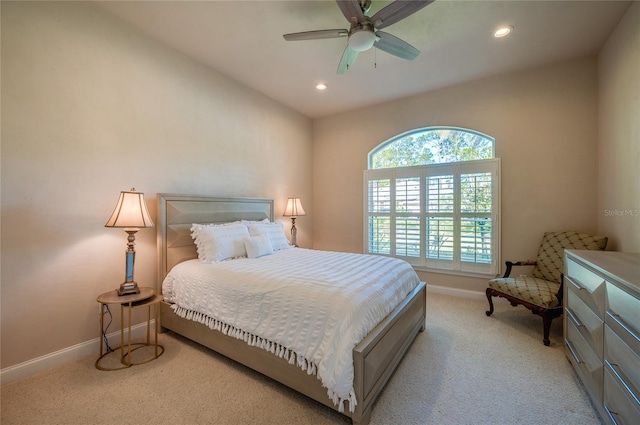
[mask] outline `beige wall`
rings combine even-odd
[[[297,193],[310,213],[313,209],[311,193],[311,120],[135,32],[86,3],[2,3],[2,179],[1,364],[4,368],[99,337],[96,295],[115,288],[123,281],[126,235],[122,230],[103,228],[121,191],[133,186],[144,193],[154,220],[156,193],[161,192],[276,198],[276,217],[287,225],[291,222],[282,216],[287,196]],[[155,285],[156,277],[155,229],[142,229],[136,237],[136,281],[145,286]],[[302,246],[311,246],[311,214],[299,220],[298,242]],[[116,331],[117,322],[109,330]]]
[[[598,56],[599,88],[599,141],[598,192],[599,198],[597,215],[599,232],[610,236],[609,249],[630,252],[640,252],[640,2],[635,2],[621,21]]]
[[[496,156],[502,158],[502,258],[515,260],[534,258],[543,232],[561,230],[596,231],[597,175],[597,79],[595,58],[586,58],[478,81],[342,114],[314,121],[313,169],[314,223],[314,248],[363,252],[363,171],[367,166],[367,153],[388,138],[415,128],[443,125],[473,129],[494,137],[496,141]],[[486,279],[466,278],[436,274],[421,274],[428,283],[478,291],[486,288]]]

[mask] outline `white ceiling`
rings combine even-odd
[[[337,76],[336,71],[347,38],[288,42],[281,36],[286,33],[350,27],[333,0],[276,1],[272,0],[232,1],[182,1],[110,1],[94,3],[136,27],[142,32],[188,55],[218,71],[312,118],[316,118],[477,79],[572,58],[582,57],[597,53],[631,3],[616,0],[600,1],[554,0],[550,1],[530,0],[486,1],[438,0],[415,14],[384,29],[419,49],[422,53],[413,61],[405,61],[373,48],[361,54],[347,74]],[[503,23],[515,26],[512,35],[503,39],[492,39],[491,32]],[[390,1],[374,1],[368,15],[372,15]],[[329,87],[325,92],[318,92],[314,85],[324,81]]]

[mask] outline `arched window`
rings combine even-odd
[[[365,252],[404,258],[418,269],[465,274],[494,275],[499,272],[499,249],[500,161],[494,157],[494,138],[472,130],[447,127],[430,127],[403,133],[381,144],[369,153],[369,170],[365,171]]]
[[[383,143],[369,153],[369,169],[375,169],[392,168],[444,163],[488,159],[494,158],[494,139],[481,133],[465,129],[449,127],[432,127],[411,131],[392,138]]]

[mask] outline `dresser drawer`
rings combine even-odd
[[[566,271],[565,275],[570,277],[585,287],[591,292],[604,283],[604,278],[600,275],[593,272],[587,268],[567,257],[566,262]]]
[[[597,400],[600,404],[603,399],[603,364],[602,360],[592,349],[575,325],[572,320],[566,320],[566,331],[565,342],[567,350],[567,355],[570,361],[573,365],[593,400]]]
[[[624,341],[607,325],[605,328],[605,339],[606,343],[605,350],[605,358],[616,370],[629,389],[635,396],[636,398],[640,399],[640,353],[636,351]]]
[[[616,370],[608,364],[605,369],[604,380],[605,391],[604,404],[604,408],[609,418],[614,424],[623,425],[635,425],[640,424],[640,402],[629,393],[623,382],[620,381]]]
[[[612,284],[607,281],[607,294],[606,296],[607,302],[606,306],[607,310],[606,321],[611,323],[614,330],[619,333],[617,326],[623,327],[625,335],[620,335],[625,339],[629,338],[640,343],[640,299]]]
[[[604,321],[605,303],[605,295],[606,287],[604,279],[597,285],[586,286],[581,281],[569,276],[564,277],[565,294],[572,293],[579,298],[599,317]]]
[[[579,296],[572,288],[567,291],[567,297],[565,310],[567,316],[567,320],[571,320],[575,326],[580,332],[596,354],[602,359],[603,357],[603,343],[604,323],[601,317],[597,316],[593,311]]]

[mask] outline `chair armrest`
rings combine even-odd
[[[507,278],[510,274],[513,266],[529,266],[536,265],[537,262],[534,260],[522,260],[517,262],[507,261],[505,262],[506,266],[506,270],[504,275],[503,278]]]

